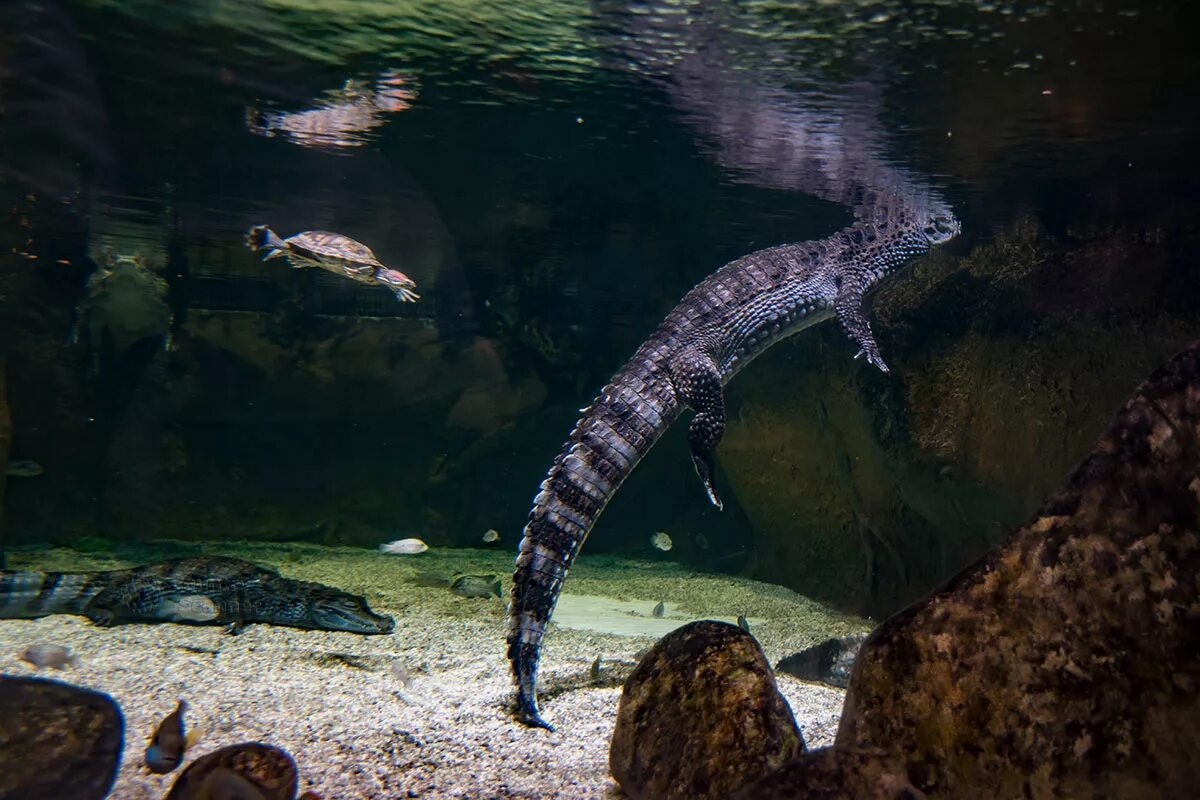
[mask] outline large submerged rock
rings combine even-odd
[[[1112,426],[1058,494],[1003,545],[928,598],[886,621],[864,644],[852,678],[837,743],[839,747],[879,747],[904,762],[912,782],[931,796],[1193,798],[1200,783],[1200,500],[1200,345],[1198,341],[1153,375],[1122,408]]]
[[[7,800],[43,800],[47,798],[71,798],[75,800],[101,800],[106,797],[116,777],[123,745],[124,720],[117,703],[108,695],[59,682],[37,678],[0,676],[0,798]]]
[[[630,798],[681,799],[725,798],[743,785],[775,769],[804,750],[803,739],[787,704],[777,690],[771,668],[754,637],[734,625],[712,621],[700,621],[684,625],[661,639],[644,657],[626,683],[620,702],[610,753],[610,769],[624,791]]]
[[[905,773],[903,761],[879,750],[834,747],[815,751],[795,760],[738,792],[731,800],[868,800],[922,800],[926,796],[911,785]]]

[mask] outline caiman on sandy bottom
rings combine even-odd
[[[958,234],[959,224],[947,206],[936,200],[906,204],[898,198],[876,198],[860,207],[856,224],[826,239],[762,249],[729,263],[692,289],[583,413],[536,495],[517,558],[509,616],[508,653],[518,687],[517,718],[527,725],[551,728],[540,716],[535,693],[541,641],[569,569],[596,520],[628,475],[686,407],[695,410],[688,429],[692,460],[712,504],[722,507],[715,487],[713,454],[726,426],[723,387],[746,364],[776,341],[835,315],[868,362],[887,372],[863,308],[864,294],[890,272]]]
[[[371,634],[390,633],[395,625],[391,617],[374,613],[364,598],[322,584],[285,578],[272,570],[229,557],[205,556],[172,559],[123,570],[72,573],[0,570],[0,618],[34,618],[55,614],[74,614],[88,617],[95,624],[104,626],[140,622],[169,622],[228,625],[233,633],[249,624],[262,623],[299,628]]]

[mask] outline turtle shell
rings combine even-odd
[[[316,261],[339,266],[346,264],[355,267],[384,268],[370,248],[359,242],[343,235],[325,231],[304,231],[285,240],[289,248]]]

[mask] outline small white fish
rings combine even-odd
[[[498,541],[500,537],[499,532],[495,529],[489,529],[482,535],[482,541],[486,543],[492,543]]]
[[[406,539],[398,540],[379,545],[380,552],[392,554],[417,554],[427,551],[429,548],[427,544],[418,538],[410,538]]]
[[[650,543],[653,547],[665,552],[671,550],[672,546],[672,541],[670,536],[665,532],[660,531],[653,534],[650,538]]]
[[[78,658],[71,653],[68,647],[46,643],[35,643],[24,650],[19,657],[23,660],[39,668],[49,667],[57,670],[61,670],[68,666],[77,667],[79,663]]]
[[[412,672],[405,667],[400,661],[393,661],[390,668],[390,671],[394,679],[398,681],[402,688],[407,689],[412,686],[414,678]]]
[[[35,477],[43,474],[43,468],[37,462],[30,460],[19,460],[9,462],[6,467],[5,472],[6,476],[11,477]]]
[[[216,603],[206,595],[198,594],[194,595],[187,595],[171,601],[163,601],[158,612],[163,616],[179,622],[209,622],[217,619],[220,613]]]

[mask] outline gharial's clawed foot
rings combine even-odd
[[[853,358],[858,359],[865,355],[868,363],[872,364],[884,373],[889,373],[890,369],[883,360],[880,354],[876,353],[870,353],[865,349],[860,349]]]

